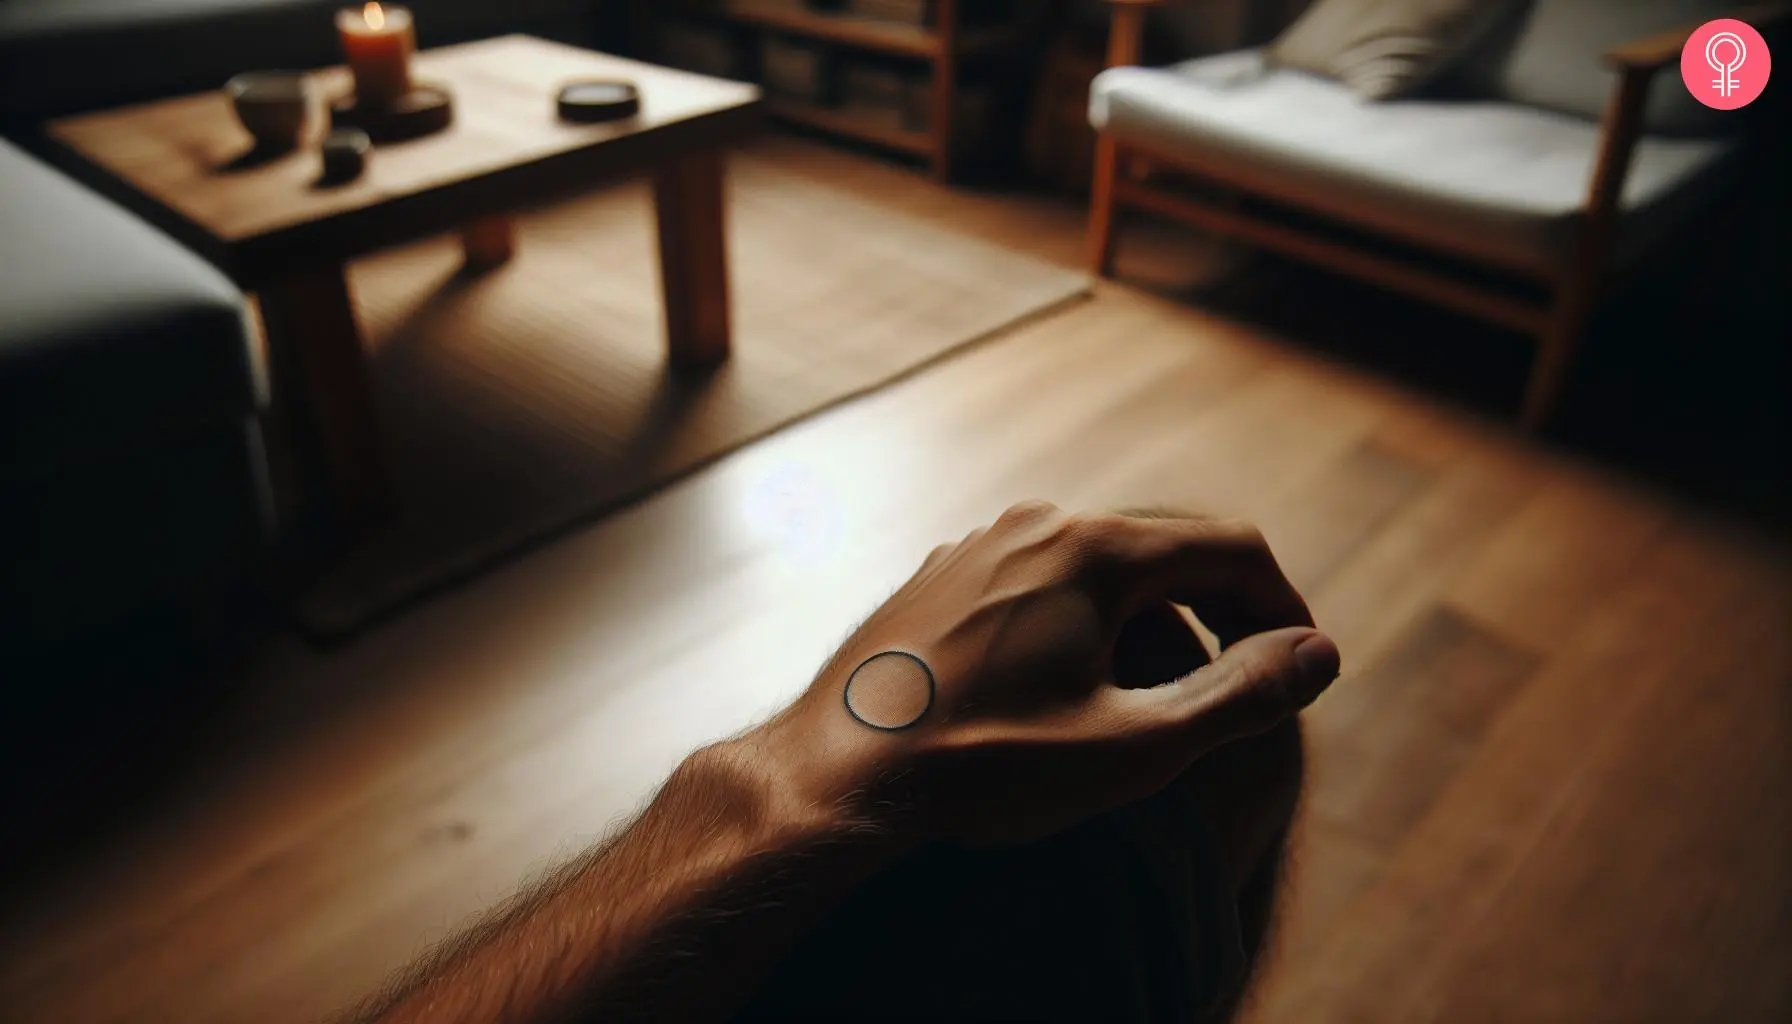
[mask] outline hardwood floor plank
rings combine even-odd
[[[1435,608],[1414,622],[1386,658],[1352,676],[1350,687],[1361,700],[1352,706],[1353,715],[1334,715],[1312,744],[1312,771],[1319,781],[1307,800],[1308,813],[1389,853],[1429,810],[1480,746],[1485,730],[1532,675],[1542,660],[1535,653],[1515,648],[1449,608]]]
[[[1784,581],[1732,568],[1741,585],[1730,599],[1714,605],[1696,646],[1676,654],[1660,685],[1646,689],[1632,725],[1652,742],[1610,744],[1586,759],[1582,803],[1525,856],[1493,911],[1453,949],[1429,996],[1430,1019],[1442,1020],[1474,981],[1522,963],[1527,983],[1488,990],[1482,1005],[1492,1018],[1597,1021],[1782,1021],[1792,1004],[1788,997],[1784,875],[1792,860],[1792,825],[1783,790],[1792,762],[1792,657],[1792,598]]]
[[[1304,973],[1313,949],[1329,937],[1340,915],[1377,880],[1406,833],[1415,826],[1478,748],[1489,716],[1529,678],[1539,664],[1536,655],[1514,648],[1447,609],[1432,606],[1414,618],[1387,651],[1353,668],[1305,717],[1308,757],[1308,788],[1303,800],[1299,852],[1278,937],[1279,956],[1269,968],[1267,990],[1275,990],[1281,977]]]
[[[1247,384],[1229,397],[1225,416],[1169,419],[1129,448],[1087,468],[1083,492],[1115,505],[1169,504],[1227,516],[1262,517],[1311,479],[1321,476],[1377,427],[1381,411],[1334,385],[1339,375],[1313,363],[1288,361]]]
[[[1485,1005],[1485,992],[1442,985],[1458,956],[1517,894],[1515,878],[1555,830],[1572,827],[1601,796],[1595,767],[1635,741],[1648,705],[1657,690],[1677,684],[1685,662],[1696,656],[1699,638],[1727,614],[1739,591],[1734,567],[1694,540],[1674,534],[1652,548],[1588,615],[1582,628],[1560,641],[1543,673],[1495,721],[1478,754],[1434,805],[1434,811],[1407,835],[1380,880],[1331,930],[1322,952],[1282,972],[1257,1006],[1256,1020],[1408,1021],[1445,1019]],[[1505,948],[1502,970],[1516,984],[1530,982],[1528,955],[1522,948]],[[1539,916],[1557,927],[1579,927],[1547,910]],[[1621,920],[1622,908],[1604,908]]]
[[[1663,532],[1673,510],[1667,503],[1645,497],[1632,487],[1583,470],[1568,471],[1550,465],[1548,486],[1480,554],[1476,563],[1451,590],[1450,599],[1519,642],[1536,648],[1547,644],[1585,614]]]
[[[1287,577],[1304,593],[1314,593],[1328,582],[1345,561],[1385,527],[1408,503],[1435,483],[1434,471],[1407,458],[1372,437],[1345,453],[1288,500],[1258,516],[1259,527],[1273,540],[1274,552]]]

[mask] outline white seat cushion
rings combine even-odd
[[[1411,100],[1369,103],[1337,83],[1298,71],[1269,67],[1257,51],[1238,51],[1158,69],[1131,67],[1109,69],[1096,78],[1091,95],[1090,119],[1098,130],[1220,176],[1260,183],[1266,194],[1297,198],[1300,205],[1406,239],[1474,255],[1511,268],[1548,273],[1570,257],[1575,216],[1584,204],[1595,160],[1600,127],[1589,120],[1503,101]],[[1647,137],[1638,143],[1624,193],[1618,258],[1627,258],[1668,227],[1690,206],[1689,197],[1711,183],[1731,144],[1721,140]]]

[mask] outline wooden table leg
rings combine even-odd
[[[514,254],[515,242],[514,220],[510,217],[496,216],[477,219],[465,226],[461,232],[466,265],[469,270],[479,271],[490,269],[508,262]]]
[[[659,168],[654,178],[662,282],[670,362],[674,370],[701,371],[715,367],[728,359],[730,348],[730,307],[726,246],[723,153],[713,152],[688,156]]]
[[[334,534],[352,534],[378,521],[389,508],[388,480],[382,455],[367,363],[344,270],[339,267],[290,276],[262,289],[259,298],[274,384],[277,409],[292,449],[307,524]]]

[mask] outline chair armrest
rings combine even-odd
[[[1626,72],[1654,72],[1679,61],[1686,42],[1702,23],[1684,26],[1627,42],[1607,51],[1603,58],[1609,67]],[[1738,8],[1727,16],[1746,22],[1759,29],[1766,25],[1792,18],[1792,3],[1787,0],[1774,0]]]
[[[1704,22],[1630,41],[1607,51],[1603,59],[1619,75],[1602,121],[1598,155],[1584,210],[1591,225],[1590,235],[1605,235],[1618,216],[1618,207],[1635,146],[1641,134],[1650,85],[1657,71],[1679,62],[1686,42]],[[1792,0],[1768,0],[1739,8],[1727,15],[1762,30],[1792,18]]]

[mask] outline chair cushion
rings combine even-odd
[[[266,378],[247,323],[244,297],[220,272],[155,229],[7,143],[0,141],[0,261],[7,269],[0,280],[0,474],[15,478],[73,458],[143,446],[218,421],[237,422],[265,404]]]
[[[1493,59],[1492,91],[1505,99],[1598,120],[1602,115],[1616,83],[1616,75],[1603,64],[1603,55],[1617,45],[1659,33],[1729,15],[1738,7],[1736,0],[1534,0],[1510,47]],[[1700,104],[1687,90],[1675,65],[1657,75],[1651,90],[1644,129],[1652,134],[1707,135],[1720,133],[1737,122]]]
[[[249,70],[314,68],[341,60],[333,16],[346,0],[0,0],[0,115],[18,119],[46,116],[221,86],[230,76]],[[595,0],[405,0],[415,13],[421,44],[428,45],[526,30],[548,19],[590,10]]]
[[[1368,99],[1385,99],[1412,94],[1446,68],[1451,60],[1469,49],[1481,36],[1497,26],[1516,0],[1317,0],[1266,49],[1273,63],[1333,78]]]
[[[1579,118],[1498,101],[1366,101],[1334,81],[1269,65],[1256,51],[1238,51],[1161,69],[1114,67],[1097,76],[1091,95],[1091,121],[1098,130],[1219,176],[1259,183],[1270,196],[1297,197],[1302,206],[1412,241],[1473,255],[1518,270],[1551,272],[1569,251],[1575,217],[1585,200],[1595,159],[1598,126]],[[1621,255],[1629,256],[1677,219],[1692,188],[1711,181],[1731,146],[1721,140],[1645,138],[1637,146],[1623,199],[1626,215],[1618,244]]]

